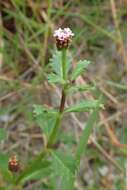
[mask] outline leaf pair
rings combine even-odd
[[[48,75],[48,79],[49,83],[55,83],[64,84],[65,82],[63,78],[62,67],[62,52],[56,50],[53,54],[53,56],[51,60],[50,58],[50,63],[49,63],[52,69],[53,73]],[[76,80],[76,78],[82,74],[83,74],[83,73],[87,68],[90,63],[90,61],[84,60],[79,60],[81,61],[77,62],[75,69],[71,72],[71,76],[70,77],[71,81]],[[70,70],[72,62],[72,56],[71,58],[70,54],[67,54],[66,62],[66,66],[65,70],[66,74],[67,75]]]

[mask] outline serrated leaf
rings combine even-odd
[[[67,112],[65,113],[70,112],[81,112],[88,111],[92,109],[94,109],[99,106],[100,107],[103,105],[99,105],[97,100],[85,100],[87,101],[82,101],[79,103],[68,108],[66,108],[64,112]]]
[[[53,72],[58,75],[61,79],[63,79],[62,66],[62,60],[61,62],[62,58],[62,52],[57,50],[56,49],[53,53],[53,57],[51,58],[49,63],[52,68]],[[66,72],[67,74],[69,70],[71,65],[72,59],[71,55],[67,52],[67,57],[66,62],[67,60],[66,65]]]
[[[36,121],[39,126],[47,136],[48,138],[55,124],[58,113],[57,111],[53,109],[49,109],[43,106],[38,105],[34,105],[34,116],[36,120]]]
[[[0,128],[0,141],[4,140],[6,137],[6,129],[4,128]]]
[[[59,75],[52,73],[53,74],[49,74],[48,77],[48,82],[50,83],[54,83],[65,84],[65,82]]]
[[[84,85],[81,85],[71,86],[67,91],[68,94],[73,94],[74,93],[81,92],[89,90],[92,90],[96,88],[92,85],[86,85],[88,84]]]
[[[75,80],[77,77],[83,73],[90,63],[90,61],[86,60],[81,60],[77,63],[76,67],[73,72],[71,76],[71,80]]]
[[[59,189],[64,190],[70,189],[68,190],[73,190],[74,181],[75,177],[75,173],[77,168],[76,166],[76,162],[74,160],[71,156],[65,156],[65,154],[59,151],[52,151],[52,156],[53,160],[52,163],[53,167],[54,175],[56,175],[56,177],[61,177],[61,182],[60,187],[56,187],[56,189],[59,188],[57,189],[61,188]]]
[[[57,74],[59,74],[57,75],[62,77],[62,72],[61,59],[62,55],[60,51],[55,50],[53,53],[53,57],[51,58],[49,63],[53,70],[53,72],[55,72]]]

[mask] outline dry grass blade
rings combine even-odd
[[[118,50],[121,54],[123,58],[123,62],[127,65],[127,55],[124,43],[122,37],[121,31],[120,31],[118,19],[117,14],[117,12],[115,0],[110,0],[111,5],[112,15],[113,17],[116,30],[118,39],[117,42]]]

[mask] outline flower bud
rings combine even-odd
[[[70,29],[71,28],[65,28],[63,29],[59,28],[59,29],[54,31],[54,35],[53,36],[55,37],[56,41],[56,45],[59,51],[60,50],[61,50],[65,48],[65,49],[68,48],[69,45],[71,40],[74,35]]]
[[[18,172],[20,170],[20,166],[19,162],[16,157],[16,155],[15,155],[11,157],[8,162],[8,169],[12,172]]]

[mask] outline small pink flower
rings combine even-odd
[[[69,44],[69,43],[74,35],[74,32],[73,34],[70,28],[66,28],[62,29],[60,28],[57,30],[55,30],[53,36],[55,37],[56,41],[57,48],[60,50],[64,48],[68,48]]]

